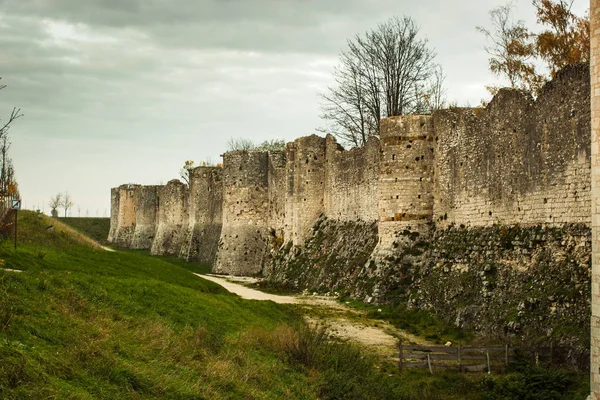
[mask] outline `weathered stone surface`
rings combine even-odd
[[[216,261],[213,270],[218,273],[223,273],[235,275],[253,275],[259,273],[267,250],[269,231],[268,152],[258,151],[235,151],[224,154],[223,187],[223,224]]]
[[[137,190],[135,209],[135,217],[136,221],[132,239],[129,247],[133,249],[150,249],[154,240],[156,229],[158,206],[158,196],[162,186],[142,186]]]
[[[165,186],[160,189],[158,201],[157,226],[154,240],[151,249],[151,254],[156,255],[161,255],[165,254],[174,255],[179,255],[185,238],[185,231],[188,221],[188,206],[189,190],[185,184],[178,180],[171,180]]]
[[[222,228],[222,211],[223,199],[222,168],[214,167],[199,167],[189,171],[190,189],[189,187],[188,216],[187,226],[185,230],[183,244],[181,249],[180,256],[188,261],[197,261],[209,265],[214,265]]]
[[[590,73],[591,95],[591,218],[592,240],[592,276],[591,295],[592,299],[591,314],[591,362],[590,366],[591,399],[600,399],[600,159],[599,155],[600,145],[600,25],[600,0],[590,0]]]
[[[522,223],[546,223],[551,224],[574,223],[590,223],[590,136],[589,70],[587,64],[577,64],[568,67],[559,73],[554,80],[545,85],[536,102],[528,93],[504,88],[495,96],[486,109],[455,109],[436,112],[433,117],[436,143],[435,158],[434,214],[437,225],[464,224],[469,226]]]
[[[136,224],[136,208],[137,200],[141,186],[137,184],[125,184],[111,190],[111,228],[109,233],[108,242],[124,247],[129,247],[132,241]]]

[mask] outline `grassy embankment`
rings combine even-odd
[[[139,252],[106,252],[89,239],[54,220],[37,218],[32,212],[21,212],[19,226],[19,249],[14,251],[10,240],[0,241],[0,256],[5,267],[25,271],[21,273],[0,271],[0,398],[13,399],[33,398],[90,399],[94,398],[249,399],[509,399],[517,398],[540,399],[578,398],[575,392],[583,393],[582,384],[573,377],[560,372],[528,371],[492,378],[454,374],[427,375],[424,371],[411,371],[400,374],[390,365],[376,363],[353,346],[329,341],[323,332],[305,329],[295,309],[267,302],[246,301],[226,292],[216,285],[194,276],[173,259],[151,257]]]
[[[217,285],[199,278],[167,259],[155,258],[134,252],[108,252],[58,221],[46,218],[40,219],[30,211],[19,213],[19,248],[15,252],[9,239],[0,242],[0,257],[5,267],[25,271],[21,273],[0,271],[0,397],[10,399],[35,398],[104,398],[255,399],[374,398],[402,398],[399,387],[391,378],[375,369],[370,359],[363,357],[356,348],[340,344],[326,344],[318,334],[301,329],[301,319],[293,309],[268,302],[246,301],[228,293]]]

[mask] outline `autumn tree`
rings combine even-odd
[[[194,168],[196,167],[195,162],[192,160],[186,160],[183,167],[180,170],[180,176],[189,187],[190,182],[189,177],[189,171]]]
[[[0,124],[0,197],[5,208],[10,199],[19,197],[18,189],[18,185],[16,181],[14,167],[11,159],[9,155],[10,142],[8,136],[8,132],[11,125],[14,121],[23,116],[20,109],[14,107],[6,122]],[[0,85],[0,90],[5,89],[7,85]]]
[[[318,128],[322,132],[330,132],[347,144],[354,146],[363,146],[370,136],[379,134],[379,125],[382,118],[390,116],[427,112],[427,94],[430,100],[440,97],[427,92],[432,86],[429,81],[437,67],[433,62],[436,53],[429,48],[427,39],[419,37],[419,28],[410,17],[396,17],[378,25],[375,29],[356,36],[348,42],[348,48],[340,53],[338,66],[333,70],[334,82],[321,97],[321,116],[329,125],[325,128]]]
[[[532,35],[526,27],[523,20],[513,21],[512,16],[513,3],[509,3],[490,10],[491,30],[481,26],[476,27],[477,31],[485,35],[487,39],[491,41],[491,45],[485,47],[486,52],[490,55],[489,62],[490,71],[496,75],[506,77],[511,88],[521,89],[536,93],[543,83],[544,79],[536,70],[534,61],[535,57],[535,47],[531,40]],[[493,95],[498,91],[499,87],[493,86],[487,86],[488,91]]]
[[[569,2],[562,0],[555,2],[551,0],[534,0],[533,3],[536,8],[538,22],[548,28],[535,36],[535,48],[538,56],[545,61],[552,76],[567,65],[583,61],[589,61],[590,47],[590,28],[589,17],[579,17],[571,12],[573,0]]]
[[[589,60],[589,19],[576,16],[572,13],[571,8],[573,1],[533,0],[533,4],[536,10],[537,21],[546,29],[537,34],[531,32],[524,24],[522,20],[513,23],[512,16],[513,3],[511,2],[490,11],[491,30],[478,25],[477,30],[485,35],[492,45],[484,47],[490,56],[489,63],[490,69],[495,75],[504,77],[508,79],[510,87],[527,90],[534,94],[538,93],[542,86],[548,79],[546,75],[535,68],[536,60],[545,62],[552,78],[561,69],[572,63]],[[488,86],[488,90],[493,94],[498,91],[498,87]]]

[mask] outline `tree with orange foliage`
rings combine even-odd
[[[590,27],[589,16],[579,17],[571,12],[573,0],[569,3],[563,0],[556,2],[549,0],[534,0],[533,3],[536,8],[538,22],[550,28],[536,35],[535,42],[536,54],[545,61],[552,76],[556,74],[559,70],[570,64],[589,61],[590,47]]]
[[[492,23],[493,31],[480,26],[476,27],[477,31],[484,34],[493,44],[484,48],[490,56],[489,65],[491,72],[498,76],[504,76],[508,79],[510,87],[536,92],[544,81],[537,72],[533,61],[535,57],[535,47],[531,40],[532,35],[525,26],[524,21],[520,20],[513,22],[511,17],[513,4],[509,3],[489,11]],[[493,95],[500,89],[495,86],[487,86],[488,91]]]
[[[490,56],[489,62],[491,71],[496,75],[507,77],[510,87],[528,90],[533,94],[537,94],[543,85],[549,78],[535,69],[535,60],[541,60],[545,62],[552,78],[561,69],[572,63],[589,61],[590,34],[589,29],[589,17],[577,17],[571,10],[573,0],[569,2],[562,0],[533,0],[533,4],[536,9],[538,23],[542,24],[546,29],[536,35],[526,28],[523,21],[512,22],[511,15],[513,6],[512,1],[489,12],[494,31],[478,26],[476,29],[492,41],[492,45],[485,48]],[[493,94],[498,91],[498,87],[486,87]]]

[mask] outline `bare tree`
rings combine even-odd
[[[62,206],[63,201],[63,197],[62,193],[57,193],[55,196],[51,197],[49,203],[48,203],[51,208],[51,213],[52,217],[58,217],[58,213],[57,209]]]
[[[359,146],[363,145],[370,135],[379,135],[380,118],[420,112],[426,108],[426,97],[430,79],[435,70],[434,60],[435,54],[428,46],[427,40],[418,38],[419,28],[410,17],[395,17],[363,35],[356,35],[353,40],[348,40],[348,49],[340,54],[340,65],[334,70],[335,84],[322,94],[321,117],[329,122],[329,127],[318,129],[323,132],[330,132],[348,144]]]
[[[251,140],[247,138],[230,138],[227,144],[227,151],[246,150],[253,150],[257,147],[255,143]]]
[[[73,205],[74,204],[71,197],[68,192],[65,192],[64,196],[63,194],[62,202],[61,204],[65,212],[65,217],[67,217],[67,212]]]
[[[444,108],[446,104],[446,98],[447,90],[444,84],[446,76],[443,71],[442,67],[438,63],[435,67],[432,75],[429,82],[427,92],[425,96],[426,104],[426,108],[431,112]]]

